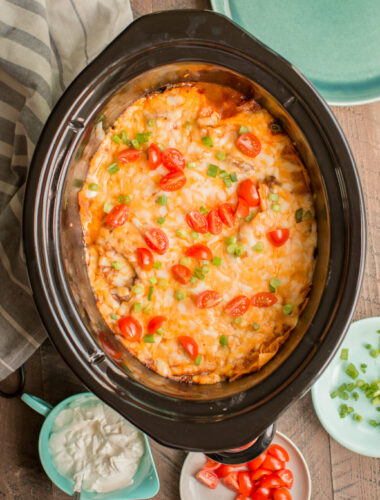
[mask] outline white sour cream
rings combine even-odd
[[[138,467],[145,450],[143,434],[117,413],[94,396],[83,396],[75,400],[59,413],[54,422],[49,440],[49,450],[56,468],[61,474],[79,485],[83,475],[82,489],[87,491],[106,492],[123,488],[133,483],[133,477]]]

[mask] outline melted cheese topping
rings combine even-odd
[[[296,325],[311,286],[317,230],[307,172],[286,133],[273,133],[273,117],[253,100],[248,101],[233,89],[213,84],[197,83],[178,85],[142,98],[130,105],[107,133],[91,161],[86,182],[79,194],[81,218],[85,237],[88,272],[100,312],[109,326],[127,349],[143,363],[163,376],[194,383],[214,383],[258,370],[271,359]],[[225,202],[237,205],[237,186],[245,179],[251,179],[258,187],[261,199],[260,206],[251,209],[251,217],[237,220],[233,228],[224,227],[219,235],[193,235],[185,219],[186,213],[203,207],[208,211]],[[151,143],[178,149],[192,168],[185,168],[186,186],[174,192],[163,192],[158,181],[169,172],[163,165],[150,171],[146,151]],[[220,267],[208,262],[203,278],[182,286],[173,278],[170,269],[184,258],[186,249],[194,243],[205,243],[222,261]],[[142,234],[151,227],[161,228],[169,239],[169,250],[163,255],[154,254],[155,260],[162,263],[161,268],[144,271],[138,264],[136,248],[147,247]],[[224,311],[225,305],[236,296],[243,295],[250,297],[259,292],[268,292],[271,278],[277,278],[281,284],[275,290],[277,301],[272,307],[251,307],[237,321]],[[116,134],[133,139],[146,132],[151,134],[140,147],[144,152],[137,161],[118,164],[119,170],[111,176],[107,167],[115,162],[116,155],[127,146],[112,139]],[[105,222],[108,211],[119,203],[120,195],[130,196],[128,221],[121,227],[113,228]],[[261,141],[261,152],[254,158],[245,155],[235,146],[242,125]],[[144,333],[140,341],[130,342],[123,337],[118,327],[118,319],[132,315],[142,325]],[[211,289],[220,293],[223,302],[211,309],[198,309],[194,303],[198,294]],[[148,321],[158,315],[166,316],[162,334],[154,334],[154,342],[144,342]],[[198,343],[199,355],[196,364],[178,341],[180,335],[189,335]],[[268,240],[267,233],[278,228],[288,228],[291,236],[283,246],[276,247]],[[210,163],[237,176],[237,182],[225,183],[223,176],[209,177],[208,170]],[[226,237],[234,237],[243,250],[241,257],[227,251]],[[193,271],[206,264],[189,257],[188,267]],[[166,196],[168,200],[166,207],[158,204],[158,196]],[[207,146],[202,140],[206,135],[212,139],[213,147]],[[175,300],[178,289],[185,293],[182,301]],[[223,161],[216,158],[218,150],[226,153]],[[220,336],[227,336],[228,346],[220,344]],[[302,208],[302,220],[297,222],[295,213]],[[152,285],[148,278],[156,278],[159,282]],[[293,306],[292,312],[284,308],[287,303]],[[153,285],[153,295],[149,301],[149,290]],[[165,219],[162,225],[156,222],[160,217]],[[258,242],[264,248],[256,252]],[[184,235],[178,236],[178,230],[185,231]],[[100,188],[93,191],[94,183]]]

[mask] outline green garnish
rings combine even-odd
[[[191,169],[196,168],[196,163],[194,162],[188,162],[186,165],[187,167]]]
[[[330,396],[332,399],[336,398],[339,394],[340,393],[336,390],[334,391],[330,394]]]
[[[242,125],[239,130],[238,134],[241,135],[245,133],[247,133],[251,130],[247,127]]]
[[[132,287],[132,292],[137,295],[137,294],[141,294],[143,291],[143,287],[139,286],[140,285],[136,285]]]
[[[219,267],[221,265],[222,261],[223,260],[219,257],[218,256],[214,256],[212,262],[213,265]]]
[[[289,303],[288,303],[284,305],[282,309],[283,314],[288,315],[292,313],[293,309],[293,304]]]
[[[162,262],[158,261],[156,261],[153,265],[154,268],[158,270],[159,269],[162,267]]]
[[[132,139],[131,141],[131,145],[136,149],[140,149],[140,144],[138,140],[136,139]]]
[[[160,278],[158,281],[157,285],[158,287],[163,289],[167,288],[168,284],[168,280],[164,278]]]
[[[352,393],[352,396],[356,402],[359,398],[359,395],[356,391]]]
[[[202,356],[200,355],[198,355],[195,359],[195,365],[199,366],[201,364],[202,360]]]
[[[154,334],[148,334],[144,336],[143,341],[146,343],[155,343]]]
[[[161,151],[162,153],[165,149],[165,148],[162,144],[158,143],[157,145]]]
[[[230,174],[230,178],[232,182],[237,182],[238,180],[237,174],[234,172],[233,172]]]
[[[244,245],[243,245],[237,244],[239,245],[236,245],[234,252],[233,251],[235,257],[239,257],[245,253],[245,249]]]
[[[230,176],[228,176],[223,179],[223,180],[226,187],[230,187],[232,186],[232,182]]]
[[[340,398],[344,400],[348,400],[349,396],[347,392],[342,392],[344,393],[340,393]]]
[[[138,302],[134,304],[134,312],[138,313],[139,312],[141,311],[141,303]]]
[[[151,301],[153,296],[154,288],[155,287],[151,286],[150,285],[147,298],[150,302]]]
[[[122,130],[122,131],[119,135],[123,143],[127,145],[131,145],[131,140],[130,142],[128,138],[125,130]]]
[[[149,121],[148,119],[147,126],[150,127],[154,127],[156,122],[155,121],[154,119],[150,119]]]
[[[269,282],[269,284],[270,292],[275,293],[278,286],[280,286],[281,283],[279,279],[277,278],[272,278]]]
[[[176,290],[175,295],[175,297],[177,301],[181,301],[184,300],[185,297],[185,293],[181,290]]]
[[[187,234],[185,230],[177,230],[176,233],[177,236],[183,239],[186,239],[187,238]]]
[[[112,320],[117,320],[118,318],[116,314],[115,313],[111,313],[110,316]]]
[[[235,244],[232,244],[228,245],[226,250],[227,250],[228,253],[233,254],[234,254],[237,247],[237,245]]]
[[[195,231],[191,231],[191,235],[190,233],[192,239],[195,240],[197,240],[199,237],[199,233]]]
[[[117,261],[113,261],[112,263],[112,267],[116,270],[120,270],[121,268],[121,264]]]
[[[211,177],[216,178],[219,171],[219,167],[218,166],[213,164],[209,164],[208,168],[207,175]]]
[[[366,343],[365,348],[369,350],[370,348],[371,350],[372,346],[371,344],[367,344]]]
[[[351,362],[347,367],[345,371],[347,375],[348,375],[352,378],[355,379],[358,377],[359,373],[359,372],[356,368]]]
[[[194,271],[194,275],[197,279],[202,280],[206,277],[205,276],[201,269],[197,268],[195,268]]]
[[[163,327],[161,327],[157,329],[155,333],[159,335],[163,335],[162,334],[164,331]]]
[[[349,350],[347,349],[343,349],[341,350],[340,359],[343,360],[348,360],[348,356]]]
[[[120,137],[118,136],[120,135],[113,135],[111,138],[112,141],[118,144],[121,144],[122,141]]]
[[[258,331],[260,327],[260,325],[258,323],[254,322],[253,321],[252,326],[253,330]]]
[[[224,335],[222,335],[219,337],[219,341],[220,345],[225,346],[229,345],[228,344],[228,337]]]
[[[205,136],[201,138],[202,141],[205,146],[209,147],[213,147],[213,142],[210,136]]]
[[[118,167],[117,163],[111,163],[107,168],[108,171],[110,175],[112,175],[119,171],[119,167]]]
[[[106,213],[110,213],[113,207],[112,203],[106,202],[103,207],[103,211]]]
[[[148,305],[144,307],[143,311],[145,314],[149,314],[151,312],[152,306],[150,305]]]
[[[282,127],[279,123],[275,122],[273,122],[269,124],[269,127],[273,134],[278,134],[283,132],[283,128]]]
[[[197,279],[195,276],[191,276],[190,281],[190,283],[194,283],[198,280]]]
[[[127,204],[131,201],[131,197],[128,195],[120,195],[118,198],[118,202],[122,204]]]
[[[380,350],[378,349],[371,349],[369,353],[371,357],[375,358],[375,359],[379,356],[380,352]]]
[[[220,170],[219,174],[220,178],[224,179],[224,178],[228,176],[228,172],[225,170]]]
[[[307,219],[311,219],[312,217],[312,212],[309,210],[307,210],[304,215],[304,218]]]
[[[353,383],[349,383],[347,386],[347,389],[350,393],[356,386],[356,384],[352,382]]]
[[[103,114],[99,114],[95,117],[94,122],[94,124],[97,124],[98,123],[106,120],[106,116]]]
[[[203,265],[201,268],[201,270],[204,275],[208,274],[209,270],[209,266],[207,265]]]
[[[274,211],[279,212],[281,208],[279,204],[272,204],[271,209]]]
[[[150,132],[146,132],[148,133],[137,133],[135,137],[139,145],[143,144],[147,142],[148,142],[149,137],[153,134]],[[133,140],[132,143],[133,145]]]
[[[234,236],[229,236],[224,239],[224,242],[227,244],[225,245],[236,244],[237,240],[238,239]]]
[[[300,208],[296,210],[295,215],[296,223],[298,223],[302,222],[303,216],[303,208]]]
[[[374,427],[378,426],[377,425],[377,424],[376,420],[372,419],[370,419],[369,422],[370,425]]]
[[[354,421],[358,422],[362,422],[363,418],[360,414],[355,413],[353,416]]]
[[[340,392],[342,392],[346,390],[347,389],[347,385],[348,384],[344,383],[340,386],[339,386],[337,390]]]
[[[243,319],[242,317],[236,317],[233,319],[233,323],[238,325],[241,324],[241,323]]]
[[[264,244],[260,241],[256,243],[252,248],[255,252],[260,253],[264,250]]]
[[[153,285],[155,285],[157,282],[157,278],[153,276],[154,277],[151,277],[147,280]]]
[[[207,209],[204,208],[206,207],[201,206],[199,209],[202,214],[207,215],[208,213]]]
[[[278,193],[270,193],[268,197],[270,201],[277,202],[279,200],[279,196]]]
[[[160,217],[157,219],[157,223],[161,224],[160,225],[164,224],[165,220],[165,219],[164,217]]]
[[[168,202],[168,197],[164,195],[160,196],[159,196],[157,200],[159,206],[166,206]]]
[[[222,161],[224,161],[226,157],[226,153],[223,151],[218,151],[216,154],[216,156],[217,160]]]
[[[190,263],[190,259],[188,257],[184,257],[180,260],[180,264],[184,266],[188,266]]]
[[[249,216],[248,216],[244,218],[245,222],[249,223],[254,217],[254,212],[252,211],[250,211]]]
[[[95,183],[91,183],[90,185],[89,183],[89,189],[92,191],[99,191],[99,185]]]

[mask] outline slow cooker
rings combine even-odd
[[[49,117],[34,154],[27,185],[24,209],[24,244],[31,286],[39,312],[51,339],[69,366],[90,390],[149,435],[164,445],[187,450],[202,451],[224,463],[241,463],[256,456],[269,444],[274,432],[276,419],[294,401],[303,395],[328,364],[343,339],[357,300],[362,279],[365,254],[365,211],[357,170],[345,138],[331,111],[312,85],[288,62],[223,16],[208,11],[176,10],[151,14],[137,19],[110,44],[73,82],[63,95]],[[270,111],[288,132],[309,170],[318,223],[317,261],[310,298],[296,328],[280,351],[262,370],[235,381],[200,386],[184,384],[163,378],[138,362],[115,340],[98,311],[87,274],[77,197],[81,184],[85,178],[89,161],[101,141],[101,129],[107,129],[130,103],[143,95],[172,83],[198,80],[214,82],[230,86],[255,99]],[[99,341],[99,333],[109,339],[106,350]]]

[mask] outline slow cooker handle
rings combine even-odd
[[[276,422],[271,425],[255,440],[251,446],[235,449],[237,450],[229,450],[224,452],[212,453],[207,453],[206,456],[217,462],[228,465],[233,465],[242,464],[251,461],[265,451],[271,443],[274,437],[276,429]]]

